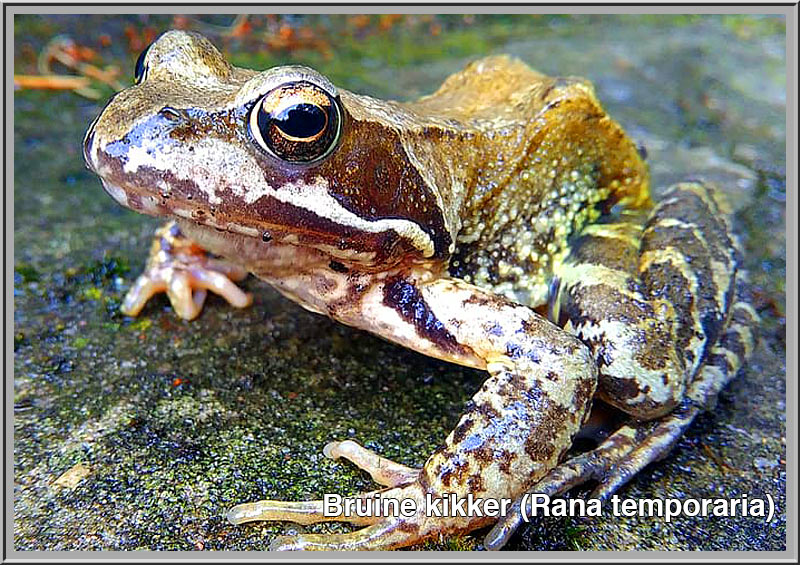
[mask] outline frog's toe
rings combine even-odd
[[[268,500],[237,505],[228,512],[227,519],[234,524],[255,521],[288,521],[304,525],[331,521],[347,522],[364,528],[345,534],[303,534],[277,537],[270,545],[270,550],[365,550],[388,549],[412,544],[429,536],[423,534],[425,521],[422,515],[425,493],[418,481],[421,470],[405,466],[385,458],[351,440],[329,442],[323,449],[324,456],[333,459],[345,458],[370,474],[375,482],[390,488],[382,489],[348,497],[339,497],[327,503],[323,500],[293,502]],[[404,504],[412,509],[404,515],[400,510]]]
[[[182,234],[175,223],[171,222],[156,231],[146,269],[126,295],[121,310],[125,315],[137,316],[149,299],[156,294],[166,292],[177,315],[186,320],[194,319],[200,314],[208,291],[218,294],[235,307],[242,308],[251,305],[252,296],[238,288],[234,282],[244,279],[248,274],[245,269],[222,260],[210,257],[207,252]]]
[[[340,497],[328,502],[320,500],[315,501],[291,502],[269,500],[239,505],[228,511],[228,520],[235,524],[252,521],[289,521],[305,525],[322,522],[345,521],[363,528],[344,534],[304,534],[277,537],[270,545],[270,550],[369,550],[392,549],[420,542],[432,536],[436,531],[426,519],[424,513],[425,491],[417,481],[399,488],[386,489],[349,497]]]
[[[190,284],[195,288],[210,290],[227,300],[233,307],[242,308],[249,306],[252,302],[252,295],[244,292],[235,285],[232,281],[229,274],[225,274],[212,270],[208,270],[204,268],[194,268],[189,271],[189,276]]]
[[[188,320],[196,318],[200,313],[204,304],[207,294],[203,284],[198,284],[198,279],[194,274],[179,269],[169,268],[162,269],[150,268],[138,278],[127,294],[120,309],[125,315],[132,316],[138,315],[149,300],[156,294],[166,292],[174,310],[179,317]]]
[[[343,503],[340,512],[336,512],[337,508],[325,510],[324,500],[304,501],[291,501],[264,500],[256,502],[240,504],[230,509],[227,514],[227,518],[231,523],[236,525],[253,521],[288,521],[304,525],[334,521],[344,521],[359,525],[366,525],[375,523],[379,518],[370,516],[346,515]],[[374,495],[376,493],[367,493],[353,499],[364,498]]]
[[[252,302],[252,296],[238,288],[227,275],[207,268],[199,259],[197,264],[165,267],[162,272],[150,275],[154,280],[165,279],[164,286],[172,306],[178,316],[187,320],[191,320],[197,317],[202,310],[208,291],[213,292],[226,300],[234,307],[241,308],[249,306]]]
[[[163,279],[154,279],[147,274],[140,275],[134,284],[127,293],[120,308],[125,315],[132,316],[137,316],[141,311],[149,300],[156,294],[166,291],[167,285]]]
[[[351,440],[329,442],[323,449],[324,456],[335,460],[341,458],[347,459],[361,469],[369,473],[375,482],[384,486],[393,487],[410,483],[418,478],[421,469],[406,466],[387,459]]]
[[[195,293],[194,288],[194,279],[190,274],[182,271],[177,271],[172,274],[167,283],[166,291],[171,304],[176,314],[180,317],[187,320],[191,320],[197,317],[201,312],[207,293],[204,289],[198,289]]]
[[[404,532],[402,522],[394,520],[383,520],[383,521],[350,533],[342,534],[302,534],[291,536],[278,536],[270,544],[268,550],[273,551],[284,551],[313,550],[317,551],[350,550],[375,550],[390,549],[406,543],[408,539],[408,533]]]

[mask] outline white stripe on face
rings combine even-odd
[[[167,171],[178,181],[188,181],[204,193],[210,205],[222,205],[225,199],[239,198],[243,207],[250,207],[261,198],[268,197],[300,208],[320,218],[344,227],[363,232],[375,234],[394,231],[402,238],[408,241],[426,257],[433,256],[435,248],[431,238],[416,222],[395,218],[369,219],[360,216],[346,208],[328,192],[329,184],[326,178],[318,176],[308,183],[301,180],[278,187],[273,186],[266,182],[262,168],[254,156],[244,149],[228,143],[224,151],[220,151],[219,145],[210,139],[202,139],[188,146],[167,142],[157,137],[149,140],[145,138],[140,146],[130,146],[125,154],[124,172],[134,177],[140,168],[149,168],[158,171]],[[162,187],[141,187],[154,191]],[[235,203],[228,202],[233,208]]]
[[[301,181],[285,185],[279,190],[270,189],[265,193],[276,199],[302,208],[320,217],[340,225],[356,229],[363,232],[374,233],[380,233],[393,230],[401,237],[409,241],[427,257],[433,256],[434,251],[434,245],[429,235],[417,224],[409,220],[393,219],[383,219],[369,220],[361,217],[343,207],[328,191],[328,181],[322,177],[316,177],[312,183],[305,183]]]

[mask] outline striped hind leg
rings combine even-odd
[[[630,224],[603,224],[587,227],[562,272],[561,291],[551,305],[562,321],[592,347],[600,370],[600,391],[604,399],[636,417],[613,434],[597,448],[569,460],[555,468],[529,491],[555,496],[592,479],[599,483],[592,496],[606,499],[649,463],[665,456],[699,413],[713,404],[719,392],[735,374],[752,349],[758,316],[746,300],[744,283],[735,281],[739,255],[707,187],[693,183],[677,186],[652,215],[643,229]],[[485,541],[488,549],[501,548],[527,513],[522,513],[521,498],[511,512],[497,524]],[[641,233],[641,248],[636,236]]]
[[[648,464],[665,457],[698,414],[714,406],[719,393],[736,374],[754,348],[754,331],[758,321],[758,316],[750,304],[743,300],[737,300],[731,308],[731,318],[728,327],[710,352],[700,370],[688,387],[685,396],[678,408],[668,415],[656,421],[643,439],[635,444],[627,454],[616,462],[612,468],[607,468],[592,496],[597,498],[606,499]],[[636,430],[650,428],[651,424],[633,423],[624,427]]]
[[[552,303],[552,317],[591,347],[599,369],[598,397],[639,420],[650,420],[665,415],[680,405],[685,392],[724,330],[733,300],[739,255],[711,188],[699,183],[683,183],[673,187],[643,225],[630,221],[594,224],[586,227],[574,243],[572,252],[555,272],[561,284]]]

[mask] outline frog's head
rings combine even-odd
[[[284,241],[315,247],[343,259],[372,263],[410,254],[428,258],[446,254],[453,243],[434,187],[423,177],[403,145],[403,112],[399,106],[339,90],[326,78],[312,69],[298,66],[276,67],[260,73],[231,66],[205,38],[192,33],[174,31],[164,34],[141,55],[136,67],[136,84],[114,96],[87,131],[83,150],[88,166],[101,177],[106,191],[122,205],[144,213],[189,219],[202,226],[266,240]]]

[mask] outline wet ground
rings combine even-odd
[[[373,488],[368,476],[349,464],[325,460],[320,449],[330,439],[353,438],[391,458],[416,467],[443,440],[484,374],[431,360],[307,312],[252,278],[244,286],[256,296],[253,308],[238,312],[212,296],[198,321],[178,321],[163,297],[153,301],[136,320],[118,313],[119,302],[144,262],[156,220],[122,209],[103,193],[99,181],[84,168],[80,148],[82,135],[112,89],[99,87],[100,100],[88,100],[70,92],[17,90],[14,96],[14,305],[14,442],[15,550],[264,549],[273,536],[299,527],[275,522],[233,527],[223,517],[232,504],[263,498],[302,500],[328,493],[352,494]],[[754,358],[721,396],[717,408],[701,417],[666,460],[650,466],[619,493],[626,498],[773,496],[777,508],[773,522],[753,517],[721,518],[542,518],[513,538],[510,550],[780,550],[785,548],[785,27],[782,19],[743,17],[551,17],[348,19],[335,17],[258,20],[280,38],[293,31],[300,40],[269,43],[221,38],[229,18],[198,19],[18,16],[15,21],[15,73],[36,73],[36,56],[51,37],[64,33],[126,69],[123,82],[130,81],[138,43],[174,25],[188,25],[211,35],[236,64],[260,68],[291,60],[312,64],[343,87],[377,96],[407,99],[433,91],[443,78],[474,58],[491,53],[511,52],[545,73],[589,76],[610,113],[645,147],[657,189],[691,175],[718,181],[730,198],[763,322]],[[479,549],[484,531],[425,545],[429,549]],[[311,531],[346,531],[345,525],[307,527]]]

